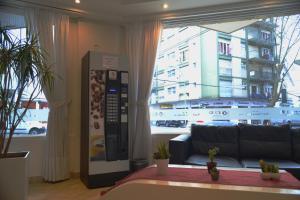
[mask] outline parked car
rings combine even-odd
[[[166,127],[182,127],[182,128],[186,127],[187,123],[187,121],[185,120],[167,120],[166,125]]]
[[[38,121],[24,121],[20,122],[15,131],[15,134],[23,134],[36,135],[41,134],[46,132],[46,124]],[[9,132],[7,129],[7,133]]]
[[[156,126],[166,126],[166,120],[157,120],[156,122]]]
[[[157,120],[156,122],[156,126],[165,127],[182,127],[182,128],[186,127],[187,123],[187,120]]]

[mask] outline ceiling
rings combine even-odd
[[[154,15],[168,13],[172,11],[184,10],[187,9],[203,7],[219,5],[231,3],[241,2],[245,2],[250,0],[79,0],[82,2],[79,4],[75,4],[75,0],[10,0],[9,2],[15,1],[13,2],[20,4],[33,4],[41,6],[48,6],[57,8],[70,10],[78,14],[87,16],[95,19],[112,20],[121,20],[127,18],[148,15]],[[168,3],[169,7],[168,9],[163,9],[162,6],[163,3]]]

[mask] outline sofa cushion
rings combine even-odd
[[[192,144],[192,150],[194,154],[202,154],[207,155],[209,149],[215,146],[219,148],[219,152],[218,155],[224,156],[228,156],[238,158],[238,148],[239,150],[238,141],[238,128],[237,126],[231,127],[211,126],[207,126],[193,125],[191,130]]]
[[[243,166],[237,161],[239,160],[236,159],[231,157],[223,156],[218,156],[216,157],[217,167],[228,167],[239,168]],[[185,164],[198,165],[202,166],[206,166],[206,164],[208,161],[208,156],[206,155],[199,155],[195,154],[191,156],[185,161]]]
[[[280,169],[300,169],[300,164],[292,161],[290,160],[280,160],[270,159],[266,159],[264,160],[268,163],[275,164],[277,164]],[[260,168],[259,161],[259,159],[242,159],[241,162],[243,166],[243,167],[248,168]]]
[[[294,159],[295,160],[299,162],[300,162],[300,129],[296,129],[291,131],[292,133],[292,144]]]
[[[260,126],[244,125],[240,125],[240,158],[248,158],[267,159],[267,158],[287,160],[292,159],[292,154],[291,135],[289,131],[289,126],[283,126],[279,127],[271,126]]]

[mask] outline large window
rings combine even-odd
[[[224,125],[231,125],[239,123],[260,124],[264,121],[268,120],[274,125],[289,123],[294,127],[300,127],[300,66],[296,64],[300,57],[300,15],[293,15],[260,20],[232,33],[219,32],[196,26],[181,27],[163,30],[162,40],[159,46],[151,93],[150,112],[152,129],[153,133],[164,133],[171,132],[175,133],[189,132],[191,124]],[[163,62],[159,61],[163,54],[169,58]],[[281,97],[286,93],[287,97]],[[168,74],[163,75],[164,71]]]
[[[219,50],[220,54],[227,55],[231,55],[231,51],[229,42],[228,42],[223,41],[219,42]]]
[[[21,106],[20,109],[23,109],[28,106],[28,110],[27,113],[16,129],[15,131],[15,135],[13,136],[36,135],[41,135],[46,133],[48,116],[49,109],[48,108],[48,103],[45,97],[44,93],[39,94],[35,99],[35,101],[30,103],[28,101],[28,95],[25,95],[27,94],[31,94],[34,88],[28,87],[25,92],[25,94],[22,98],[21,102]],[[24,41],[26,37],[27,32],[26,28],[15,28],[9,30],[10,36],[11,36],[13,40],[19,40]]]

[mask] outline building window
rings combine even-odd
[[[172,52],[168,54],[168,59],[174,59],[175,57],[175,52]]]
[[[220,97],[231,97],[232,95],[232,81],[222,80],[220,80]]]
[[[241,56],[242,58],[246,58],[246,48],[244,43],[241,43]]]
[[[171,69],[173,70],[169,70],[168,73],[168,77],[174,77],[175,75],[175,69]]]
[[[186,62],[188,58],[188,49],[185,49],[181,51],[180,54],[180,63]]]
[[[176,87],[171,87],[169,88],[168,89],[168,94],[176,94]]]
[[[262,48],[262,57],[266,59],[270,59],[271,54],[270,51],[271,53],[270,49],[266,48]]]
[[[242,90],[247,90],[247,80],[242,80]]]
[[[258,85],[256,84],[251,84],[250,89],[250,93],[252,98],[259,98],[260,96],[260,90]]]
[[[264,40],[269,41],[270,39],[271,33],[268,31],[261,31],[261,38]]]
[[[166,71],[162,69],[158,71],[157,71],[156,75],[160,75],[165,73],[163,72]]]
[[[241,65],[241,77],[246,78],[247,76],[247,68],[246,63],[242,62]]]
[[[230,56],[231,54],[230,44],[228,43],[223,42],[219,42],[219,52],[220,54]]]
[[[220,59],[219,62],[219,75],[224,76],[232,76],[232,70],[231,61]]]

